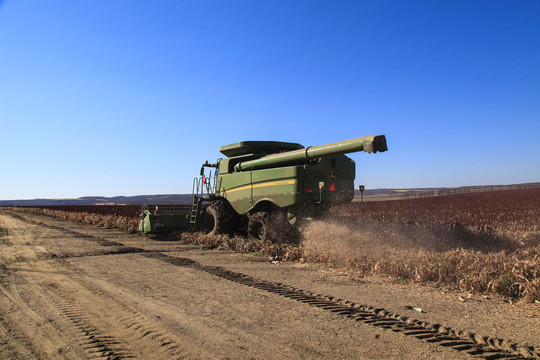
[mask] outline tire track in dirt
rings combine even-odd
[[[12,355],[0,358],[12,359],[27,358],[33,359],[52,358],[65,358],[63,353],[65,348],[70,348],[64,340],[66,328],[55,328],[46,309],[48,304],[38,302],[41,290],[37,293],[34,285],[25,277],[14,271],[8,271],[8,274],[3,273],[0,285],[0,327],[6,335],[8,349],[7,353],[14,351]],[[19,288],[25,288],[24,294],[20,293]],[[28,304],[30,298],[34,304]],[[4,352],[0,345],[0,353]]]
[[[188,258],[176,257],[161,253],[160,252],[140,254],[143,256],[162,261],[177,266],[193,268],[236,283],[256,288],[335,313],[354,320],[400,333],[424,341],[451,348],[490,360],[495,359],[540,359],[540,354],[536,352],[535,347],[515,343],[507,340],[490,338],[463,331],[457,330],[437,324],[430,324],[426,322],[413,319],[379,308],[356,304],[345,300],[313,293],[284,284],[257,279],[245,274],[234,272],[221,267],[203,265],[196,261]]]
[[[20,228],[17,241],[13,243],[13,247],[20,245],[23,257],[19,259],[10,259],[7,265],[17,264],[16,269],[6,267],[0,274],[0,306],[0,335],[12,335],[1,337],[6,340],[0,343],[0,358],[59,358],[63,347],[79,354],[74,357],[103,358],[115,359],[132,358],[159,358],[174,359],[186,357],[180,346],[159,324],[148,319],[112,296],[97,285],[89,281],[83,273],[66,260],[68,254],[47,253],[44,262],[31,254],[37,247],[25,245],[27,241],[32,239],[32,232],[19,224],[9,224],[10,228]],[[56,319],[64,325],[56,333],[36,334],[20,320],[27,318],[33,323],[40,324],[48,322],[43,312],[45,308],[53,308],[65,320]],[[33,351],[28,339],[42,345],[48,342],[47,346],[59,352],[51,357],[51,352],[42,351],[35,357],[28,356]],[[69,332],[75,339],[71,345],[61,347],[61,337]],[[65,236],[71,237],[74,232],[58,227],[51,227],[55,231],[60,231]],[[89,237],[103,246],[113,243],[105,239]],[[118,247],[121,253],[131,252],[124,244],[114,243]],[[11,321],[3,321],[3,314],[12,317]],[[20,324],[26,327],[19,331]],[[49,334],[54,339],[46,340]],[[42,224],[33,222],[38,228]]]
[[[100,245],[109,247],[114,246],[118,248],[116,253],[139,253],[143,256],[168,263],[177,266],[193,268],[236,283],[252,287],[297,301],[335,313],[349,319],[403,334],[409,337],[417,339],[487,359],[540,359],[540,355],[535,348],[527,345],[515,343],[507,340],[487,337],[463,331],[452,329],[439,324],[433,324],[413,319],[379,308],[357,304],[330,296],[316,294],[284,284],[256,279],[248,275],[230,271],[221,267],[203,265],[194,260],[187,258],[171,256],[159,251],[150,251],[135,247],[127,246],[121,243],[104,239],[96,236],[83,234],[76,231],[29,220],[23,218],[22,221],[29,221],[37,225],[60,231],[70,236],[94,242]],[[137,330],[142,329],[144,338],[152,333],[142,324],[132,325]],[[75,319],[84,323],[84,319]],[[161,341],[168,344],[168,339]]]
[[[31,345],[27,340],[25,335],[14,329],[0,316],[0,359],[14,359],[18,358],[37,359],[37,357],[33,355],[34,351]]]
[[[62,294],[58,294],[60,297],[59,304],[60,309],[64,314],[80,332],[79,343],[89,356],[98,356],[118,359],[121,358],[132,358],[134,357],[121,342],[114,338],[105,334],[95,327],[91,325],[84,311],[71,299]]]
[[[83,347],[90,355],[98,353],[104,356],[116,358],[144,358],[151,354],[151,357],[173,359],[182,357],[181,347],[157,325],[92,283],[88,282],[80,273],[75,273],[76,269],[69,263],[60,260],[66,268],[70,269],[69,274],[71,281],[67,284],[59,284],[55,290],[56,300],[61,310],[79,330]],[[100,303],[107,306],[106,310],[101,306],[97,307],[94,305]]]

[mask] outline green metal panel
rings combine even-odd
[[[248,211],[253,206],[252,197],[251,172],[240,172],[242,173],[226,174],[219,174],[216,185],[216,196],[218,196],[226,198],[232,206],[239,214],[243,214]]]
[[[351,201],[354,195],[354,188],[355,166],[354,161],[343,155],[330,158],[323,158],[317,163],[306,165],[304,181],[304,185],[306,201],[318,204],[320,203],[333,204],[343,203]]]
[[[139,228],[143,233],[147,234],[152,233],[173,231],[178,230],[188,230],[190,227],[189,217],[187,213],[167,214],[153,214],[146,210],[143,214],[143,218],[140,223]]]
[[[254,204],[262,200],[268,200],[274,203],[280,207],[286,207],[294,204],[302,200],[301,198],[303,189],[303,184],[304,166],[293,166],[289,167],[284,167],[252,171],[252,181],[253,185],[252,194]]]
[[[282,208],[287,208],[303,202],[305,206],[317,206],[321,204],[337,204],[351,201],[354,194],[355,163],[345,155],[340,155],[329,158],[325,158],[302,165],[279,167],[249,171],[244,171],[227,174],[219,174],[217,182],[216,195],[226,198],[238,214],[244,214],[252,209],[259,201],[269,201]]]
[[[220,148],[220,152],[225,155],[229,157],[233,157],[241,155],[250,154],[268,154],[294,150],[303,148],[303,146],[299,144],[295,143],[282,142],[270,141],[245,141],[219,147]]]
[[[251,154],[246,154],[239,156],[238,156],[231,158],[220,159],[218,165],[218,172],[221,174],[232,173],[234,170],[234,166],[240,162],[243,161],[251,160],[258,157],[254,154],[249,153]]]

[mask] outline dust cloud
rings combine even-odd
[[[517,248],[512,241],[491,234],[475,233],[459,226],[445,228],[437,227],[422,227],[415,224],[402,224],[392,223],[382,224],[372,220],[332,216],[306,224],[303,228],[303,242],[305,255],[320,261],[327,261],[339,265],[345,265],[349,259],[383,259],[393,254],[399,253],[422,252],[443,252],[461,248],[483,252],[513,251]]]

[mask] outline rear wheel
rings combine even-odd
[[[269,216],[267,212],[257,212],[249,217],[248,228],[248,236],[251,240],[255,240],[270,241],[269,231]]]
[[[206,209],[206,217],[203,228],[208,234],[213,235],[223,234],[232,235],[236,231],[237,225],[237,215],[234,209],[230,205],[229,203],[222,199],[220,199],[212,202]]]
[[[272,212],[257,212],[250,216],[248,226],[248,235],[251,240],[261,240],[266,242],[279,243],[289,243],[294,244],[299,242],[299,231],[291,225],[287,220],[286,213],[282,211],[274,211]]]

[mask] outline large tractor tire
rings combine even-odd
[[[269,214],[266,212],[256,212],[249,217],[248,226],[248,236],[251,240],[255,240],[270,241],[271,243],[269,228]]]
[[[248,224],[248,237],[252,240],[261,240],[265,242],[278,243],[288,243],[295,244],[299,242],[300,236],[299,231],[287,221],[285,212],[279,211],[275,211],[273,212],[257,212],[250,216]]]
[[[220,199],[212,202],[206,209],[207,222],[205,220],[207,233],[211,235],[217,235],[221,234],[232,235],[236,230],[238,222],[238,217],[235,211],[226,200]]]

